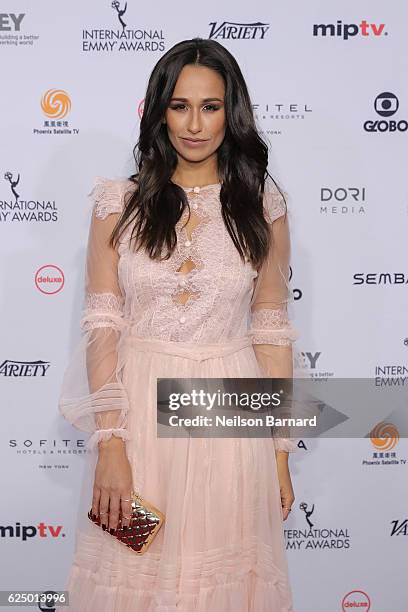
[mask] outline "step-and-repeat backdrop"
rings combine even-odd
[[[83,271],[90,210],[88,195],[96,175],[114,178],[128,175],[134,170],[132,150],[136,142],[148,76],[159,57],[176,42],[196,36],[217,40],[235,54],[248,83],[258,126],[270,145],[270,169],[287,194],[292,226],[292,276],[294,316],[301,336],[297,343],[297,366],[313,377],[377,377],[382,384],[405,385],[408,353],[406,248],[408,211],[407,168],[408,103],[406,9],[403,3],[318,1],[282,3],[259,0],[250,3],[220,2],[137,3],[120,1],[59,3],[44,0],[38,3],[4,1],[0,10],[1,108],[0,192],[1,356],[1,486],[0,527],[2,566],[1,589],[62,590],[71,563],[75,539],[76,507],[82,482],[86,436],[70,427],[58,414],[57,401],[64,369],[80,334],[79,323],[83,294]],[[300,440],[298,452],[290,457],[296,500],[285,531],[296,612],[332,612],[357,608],[379,612],[408,610],[406,579],[408,532],[408,445],[394,423],[385,423],[381,435],[363,438]]]

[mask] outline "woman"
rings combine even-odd
[[[256,130],[248,90],[235,58],[218,42],[196,38],[178,43],[161,58],[153,70],[148,83],[136,157],[138,172],[127,179],[98,178],[91,193],[92,211],[86,266],[86,306],[81,323],[84,333],[66,373],[60,399],[60,411],[77,428],[94,433],[87,446],[96,449],[95,463],[86,467],[94,488],[86,479],[75,556],[68,583],[71,611],[206,612],[286,612],[293,611],[284,546],[282,521],[286,519],[294,499],[287,457],[297,446],[288,438],[157,438],[156,378],[292,377],[292,343],[297,335],[288,318],[289,229],[283,198],[267,174],[268,150]],[[129,517],[131,490],[135,490],[165,514],[165,523],[144,555],[136,554],[85,518],[92,488],[92,510],[113,534],[120,516]]]

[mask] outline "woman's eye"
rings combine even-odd
[[[207,104],[202,108],[210,110],[211,112],[219,110],[220,107],[216,105],[212,104]],[[185,108],[187,106],[184,104],[180,103],[178,104],[172,105],[169,107],[173,110],[181,110]]]
[[[213,105],[214,104],[209,104],[204,107],[204,108],[208,108],[213,111],[215,111],[219,109],[219,106]]]

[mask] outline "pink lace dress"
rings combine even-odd
[[[288,222],[278,190],[269,187],[263,202],[273,241],[268,258],[258,273],[249,261],[242,261],[222,221],[219,184],[186,189],[192,213],[187,227],[187,209],[177,225],[178,247],[168,261],[154,262],[142,251],[134,253],[127,242],[132,228],[127,229],[116,251],[108,247],[107,240],[123,209],[125,195],[134,185],[126,179],[98,178],[90,194],[91,214],[86,266],[86,283],[81,338],[74,350],[64,376],[59,403],[61,414],[75,427],[91,434],[78,516],[75,554],[66,587],[70,596],[70,606],[60,611],[84,612],[293,612],[283,533],[281,502],[274,449],[296,451],[296,441],[280,438],[157,438],[156,381],[158,377],[215,378],[277,376],[292,376],[292,344],[298,335],[288,317],[290,244]],[[124,438],[132,470],[135,490],[165,513],[167,520],[149,549],[139,556],[92,523],[85,515],[90,507],[98,440],[109,438],[113,433]]]

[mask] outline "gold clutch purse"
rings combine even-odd
[[[142,498],[138,493],[131,492],[131,517],[129,520],[129,526],[124,528],[122,525],[122,518],[120,514],[117,528],[111,535],[108,529],[106,532],[137,553],[142,554],[148,549],[161,527],[165,520],[164,514],[151,504]],[[92,522],[101,527],[101,522],[99,516],[93,518],[92,507],[87,516]]]

